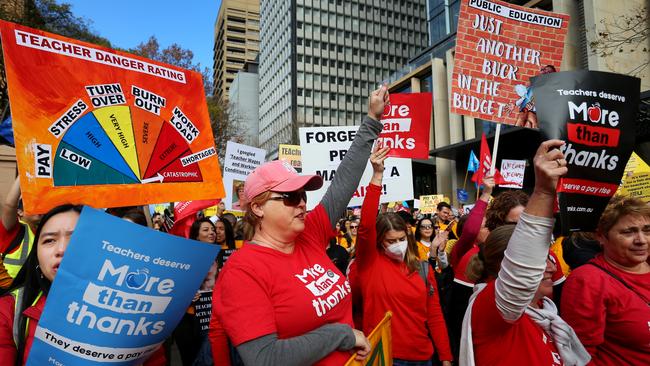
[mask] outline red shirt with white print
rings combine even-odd
[[[475,364],[483,366],[498,365],[502,366],[513,365],[544,366],[563,365],[562,361],[552,338],[525,313],[519,319],[512,323],[505,321],[496,306],[495,289],[495,281],[491,280],[477,297],[473,305],[471,322]]]
[[[287,254],[248,242],[228,259],[228,263],[219,274],[213,297],[213,312],[235,346],[266,335],[277,333],[279,340],[302,335],[326,324],[341,323],[353,326],[350,286],[344,275],[339,271],[326,254],[326,247],[334,232],[324,208],[320,203],[314,210],[307,214],[305,221],[305,229],[296,239],[293,253]],[[350,357],[350,352],[336,351],[319,361],[316,365],[343,365]]]

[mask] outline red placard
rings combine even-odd
[[[564,41],[568,28],[569,16],[510,4],[502,1],[472,0],[463,0],[459,14],[450,100],[450,112],[466,115],[494,122],[537,128],[536,113],[529,85],[529,78],[542,73],[558,71],[562,60]]]
[[[405,93],[403,94],[390,94],[390,103],[385,108],[381,121],[383,125],[383,130],[377,141],[384,146],[392,147],[388,156],[403,158],[428,159],[429,155],[429,140],[431,121],[432,97],[432,93]]]

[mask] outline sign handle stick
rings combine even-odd
[[[497,158],[498,147],[500,134],[501,126],[501,124],[497,124],[495,134],[494,144],[492,154],[491,164],[490,171],[490,175],[494,176],[495,172],[495,166]]]
[[[466,190],[466,185],[469,171],[467,169],[466,171],[465,177],[464,179],[463,190]]]

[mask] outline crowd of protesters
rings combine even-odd
[[[306,208],[306,191],[318,189],[324,184],[320,176],[299,175],[287,164],[276,160],[259,166],[237,190],[238,204],[244,213],[240,220],[220,207],[215,217],[197,219],[190,229],[189,238],[221,247],[221,251],[171,338],[144,363],[148,365],[168,365],[173,344],[178,348],[183,365],[343,365],[352,356],[362,361],[372,352],[367,336],[389,310],[392,314],[392,352],[394,365],[650,365],[650,266],[647,262],[650,236],[650,206],[637,198],[614,197],[601,216],[596,233],[573,233],[565,238],[554,232],[557,180],[567,172],[567,163],[559,149],[564,142],[552,139],[541,144],[534,157],[535,185],[531,196],[519,190],[506,190],[496,194],[493,176],[485,177],[480,195],[469,215],[463,215],[446,203],[440,203],[434,215],[421,215],[416,209],[391,212],[379,203],[385,159],[390,149],[373,145],[382,129],[380,118],[390,98],[384,86],[370,95],[367,115],[322,200],[309,212]],[[79,216],[80,206],[59,205],[43,216],[24,216],[20,204],[20,188],[17,180],[3,203],[0,232],[0,365],[23,365],[27,360],[36,328],[51,285]],[[168,214],[153,214],[132,208],[110,210],[115,216],[165,232],[171,225]],[[358,217],[345,210],[369,160],[374,171]],[[201,333],[193,307],[201,292],[212,291],[212,313],[208,335]]]

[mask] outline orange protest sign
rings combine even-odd
[[[391,320],[392,316],[392,312],[387,312],[382,320],[371,333],[368,337],[371,347],[371,352],[365,360],[361,361],[355,360],[354,354],[344,366],[393,366],[392,349]]]
[[[213,199],[224,197],[224,192],[200,74],[133,55],[2,21],[0,27],[9,92],[18,164],[25,211],[29,213],[42,213],[56,205],[69,202],[87,204],[97,207],[112,207],[172,201]]]

